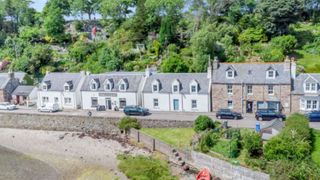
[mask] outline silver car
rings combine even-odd
[[[15,110],[16,109],[16,105],[8,103],[9,102],[4,102],[0,103],[0,110]]]

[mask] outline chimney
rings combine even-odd
[[[296,78],[296,72],[297,66],[294,58],[292,56],[291,61],[291,71],[290,69],[291,73],[291,78],[294,79]]]
[[[150,77],[152,74],[151,70],[148,65],[147,68],[145,70],[145,75],[146,77]]]
[[[207,73],[207,77],[208,79],[212,79],[213,68],[212,67],[211,59],[209,56],[208,62]]]
[[[219,60],[217,56],[214,57],[213,66],[213,70],[217,70],[219,67]]]
[[[290,71],[291,67],[291,62],[289,56],[286,56],[285,60],[284,61],[284,71]]]

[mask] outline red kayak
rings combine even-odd
[[[211,176],[209,170],[206,168],[202,170],[197,174],[196,179],[197,180],[211,180]]]

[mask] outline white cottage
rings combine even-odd
[[[142,105],[152,111],[173,111],[196,112],[210,112],[211,110],[210,100],[211,84],[211,77],[206,74],[208,73],[160,73],[148,74],[148,70],[146,71],[147,77],[146,82],[143,89],[142,94]]]
[[[83,109],[94,109],[98,106],[104,106],[106,110],[112,110],[116,108],[122,109],[128,105],[141,105],[141,90],[145,82],[145,78],[143,73],[129,72],[111,72],[113,73],[97,74],[92,74],[87,76],[85,81],[81,89],[82,103]]]
[[[86,75],[85,71],[80,73],[47,73],[40,85],[38,92],[38,101],[37,105],[40,106],[50,103],[52,104],[54,103],[58,104],[60,109],[77,109],[81,107],[81,95],[80,90],[83,83]]]

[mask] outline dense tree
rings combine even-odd
[[[83,20],[84,13],[85,14],[87,14],[90,21],[92,19],[92,15],[94,15],[97,11],[99,9],[100,3],[101,0],[70,0],[70,6],[73,13],[73,14],[78,15],[79,13]]]
[[[51,8],[48,13],[45,17],[44,22],[44,27],[46,32],[48,36],[54,38],[54,40],[60,40],[62,36],[64,33],[64,25],[65,21],[63,16],[62,11],[60,8],[54,8],[52,5]]]
[[[70,13],[70,6],[69,1],[65,0],[48,0],[43,10],[43,14],[45,15],[49,13],[51,9],[54,9],[59,8],[62,12],[63,15],[69,15]]]
[[[135,0],[101,0],[101,5],[99,9],[99,13],[105,18],[112,17],[112,20],[118,24],[119,25],[126,20],[127,16],[131,13],[132,13],[132,7],[134,6],[135,2]]]
[[[161,65],[161,71],[164,72],[168,73],[171,72],[177,73],[188,72],[189,70],[187,63],[177,54],[175,53],[171,53],[167,59],[163,60],[162,64]]]

